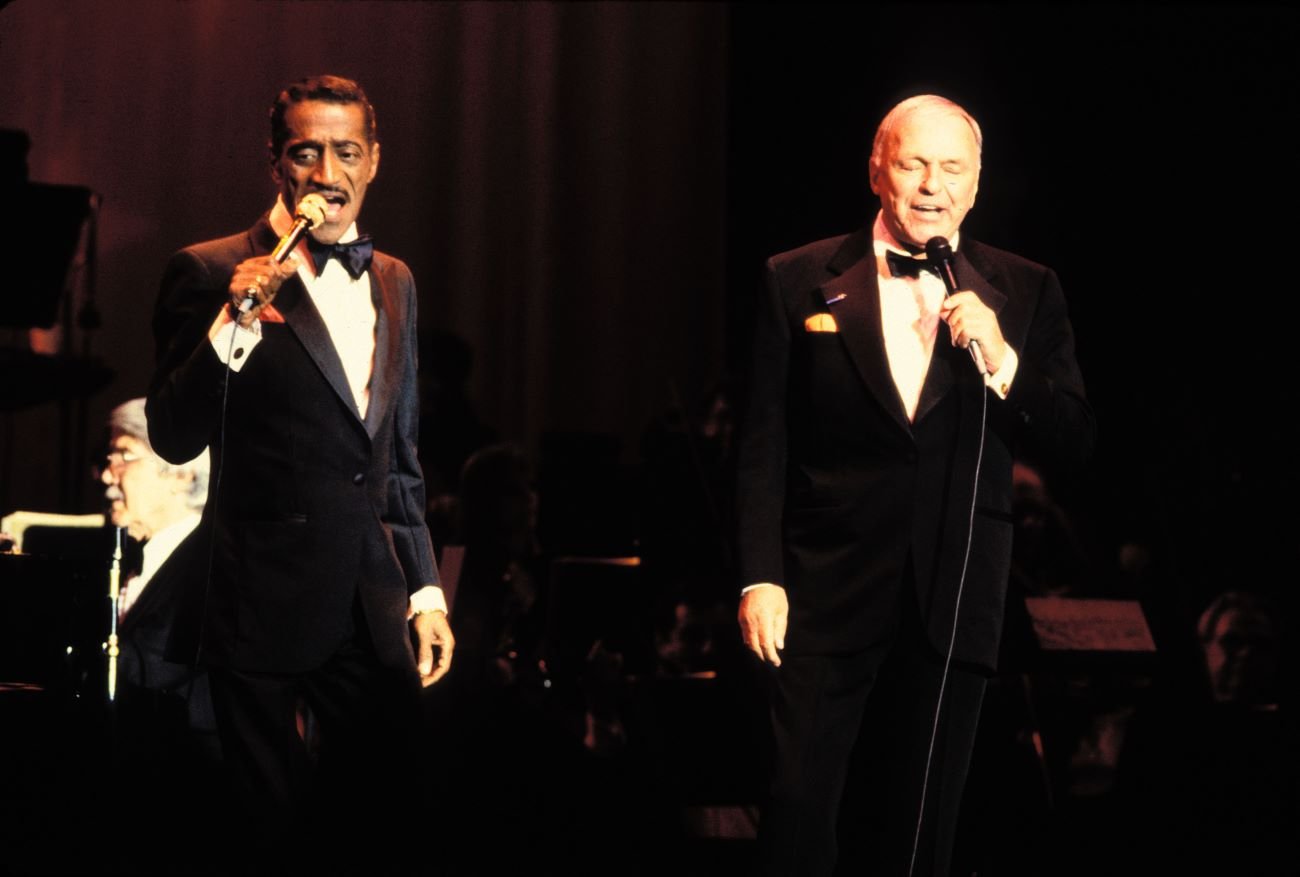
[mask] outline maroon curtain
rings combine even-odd
[[[266,168],[267,107],[282,83],[309,73],[332,72],[357,78],[377,108],[383,162],[361,218],[380,246],[411,264],[421,293],[421,326],[457,333],[475,350],[471,394],[482,419],[504,435],[530,444],[549,429],[617,434],[629,448],[649,418],[671,406],[675,390],[689,403],[720,375],[723,326],[723,245],[726,10],[722,5],[288,2],[107,3],[19,0],[0,10],[0,126],[29,131],[31,180],[86,185],[100,193],[98,299],[106,321],[92,343],[118,375],[89,405],[90,444],[109,407],[144,391],[154,358],[147,325],[162,265],[169,253],[188,243],[245,229],[275,195]],[[0,450],[9,462],[0,508],[49,507],[49,487],[59,475],[40,452],[58,425],[54,405],[7,414]]]

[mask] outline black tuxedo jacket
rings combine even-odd
[[[184,706],[189,729],[215,732],[215,721],[206,674],[190,665],[167,660],[167,650],[179,609],[188,592],[203,581],[206,570],[207,544],[195,531],[183,540],[158,569],[121,622],[118,629],[120,645],[119,679],[124,688],[133,686],[161,696],[174,698]]]
[[[204,528],[216,527],[210,578],[187,595],[189,624],[178,624],[171,650],[173,656],[190,655],[212,665],[268,672],[300,672],[318,666],[353,635],[368,637],[382,663],[414,671],[414,658],[405,617],[410,592],[439,581],[426,525],[423,480],[417,457],[416,291],[406,264],[376,251],[369,275],[377,313],[376,344],[367,415],[361,418],[328,331],[297,276],[286,280],[273,303],[285,322],[262,321],[263,338],[239,373],[229,372],[228,395],[222,401],[227,372],[207,338],[208,328],[228,299],[227,286],[238,262],[271,251],[278,240],[265,215],[249,232],[189,247],[171,257],[153,319],[159,360],[146,404],[151,442],[162,458],[188,460],[210,445],[214,486],[204,513]]]
[[[967,351],[952,347],[945,323],[941,324],[915,419],[909,423],[889,370],[882,332],[876,262],[869,230],[855,234],[817,242],[768,260],[766,294],[756,312],[750,395],[741,433],[738,476],[739,549],[744,583],[771,582],[785,586],[791,606],[786,645],[791,654],[830,654],[855,652],[889,632],[903,597],[913,588],[934,646],[946,653],[963,563],[966,567],[954,658],[990,667],[996,662],[1011,555],[1011,468],[1020,442],[1068,463],[1081,463],[1091,452],[1096,429],[1074,353],[1074,340],[1061,287],[1052,270],[963,237],[955,265],[960,282],[996,312],[1003,335],[1021,360],[1007,400],[988,392]],[[829,313],[839,331],[808,331],[808,319]],[[981,460],[981,399],[987,394],[988,407]],[[968,530],[971,534],[969,562],[964,562]]]

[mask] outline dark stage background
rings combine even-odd
[[[113,404],[144,392],[154,356],[146,329],[163,262],[174,249],[247,227],[275,194],[266,171],[266,108],[281,84],[306,73],[331,71],[358,78],[377,107],[383,161],[362,217],[380,245],[413,268],[425,331],[454,334],[473,350],[464,402],[491,435],[519,442],[528,453],[589,454],[605,489],[548,494],[542,484],[543,526],[588,549],[583,526],[605,527],[598,547],[633,547],[651,537],[638,524],[649,504],[614,493],[675,458],[691,482],[700,460],[665,454],[646,466],[647,449],[664,433],[700,423],[719,386],[732,403],[740,396],[751,302],[764,257],[818,238],[854,229],[877,209],[864,180],[869,139],[882,113],[900,98],[923,91],[942,93],[966,105],[985,130],[984,164],[977,206],[962,232],[1054,267],[1062,278],[1078,338],[1078,355],[1100,425],[1098,458],[1081,477],[1044,473],[1083,553],[1059,557],[1077,594],[1142,599],[1175,690],[1193,688],[1196,617],[1216,593],[1248,589],[1276,600],[1278,625],[1288,631],[1294,617],[1294,569],[1297,567],[1290,264],[1295,243],[1296,13],[1275,4],[1067,6],[902,4],[851,10],[841,5],[252,2],[132,3],[17,0],[0,10],[0,127],[27,130],[32,181],[86,185],[100,194],[98,300],[105,326],[92,339],[93,350],[116,372],[112,383],[89,399],[84,422],[100,424]],[[97,492],[57,451],[60,417],[56,404],[0,412],[0,507],[97,511]],[[725,540],[725,475],[709,489],[662,496],[660,512],[703,524],[702,541]],[[724,559],[709,592],[731,591]],[[90,460],[97,431],[88,428],[77,459]]]

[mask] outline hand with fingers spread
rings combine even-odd
[[[743,643],[763,661],[779,667],[781,663],[779,652],[784,649],[789,609],[787,596],[784,588],[774,584],[765,584],[750,589],[742,596],[738,615]]]

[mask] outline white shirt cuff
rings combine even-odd
[[[222,307],[208,334],[211,343],[221,362],[235,372],[239,372],[255,347],[261,340],[261,321],[255,319],[247,329],[239,326],[232,318],[227,307]]]
[[[1000,368],[994,373],[985,376],[986,386],[994,392],[1000,399],[1005,400],[1008,395],[1018,367],[1018,356],[1014,349],[1008,346]]]
[[[413,614],[440,611],[448,614],[448,607],[443,590],[439,586],[427,585],[410,595],[409,601],[410,609]]]
[[[764,587],[780,587],[782,586],[769,582],[764,582],[760,583],[755,583],[742,588],[741,594],[742,596],[752,590]]]

